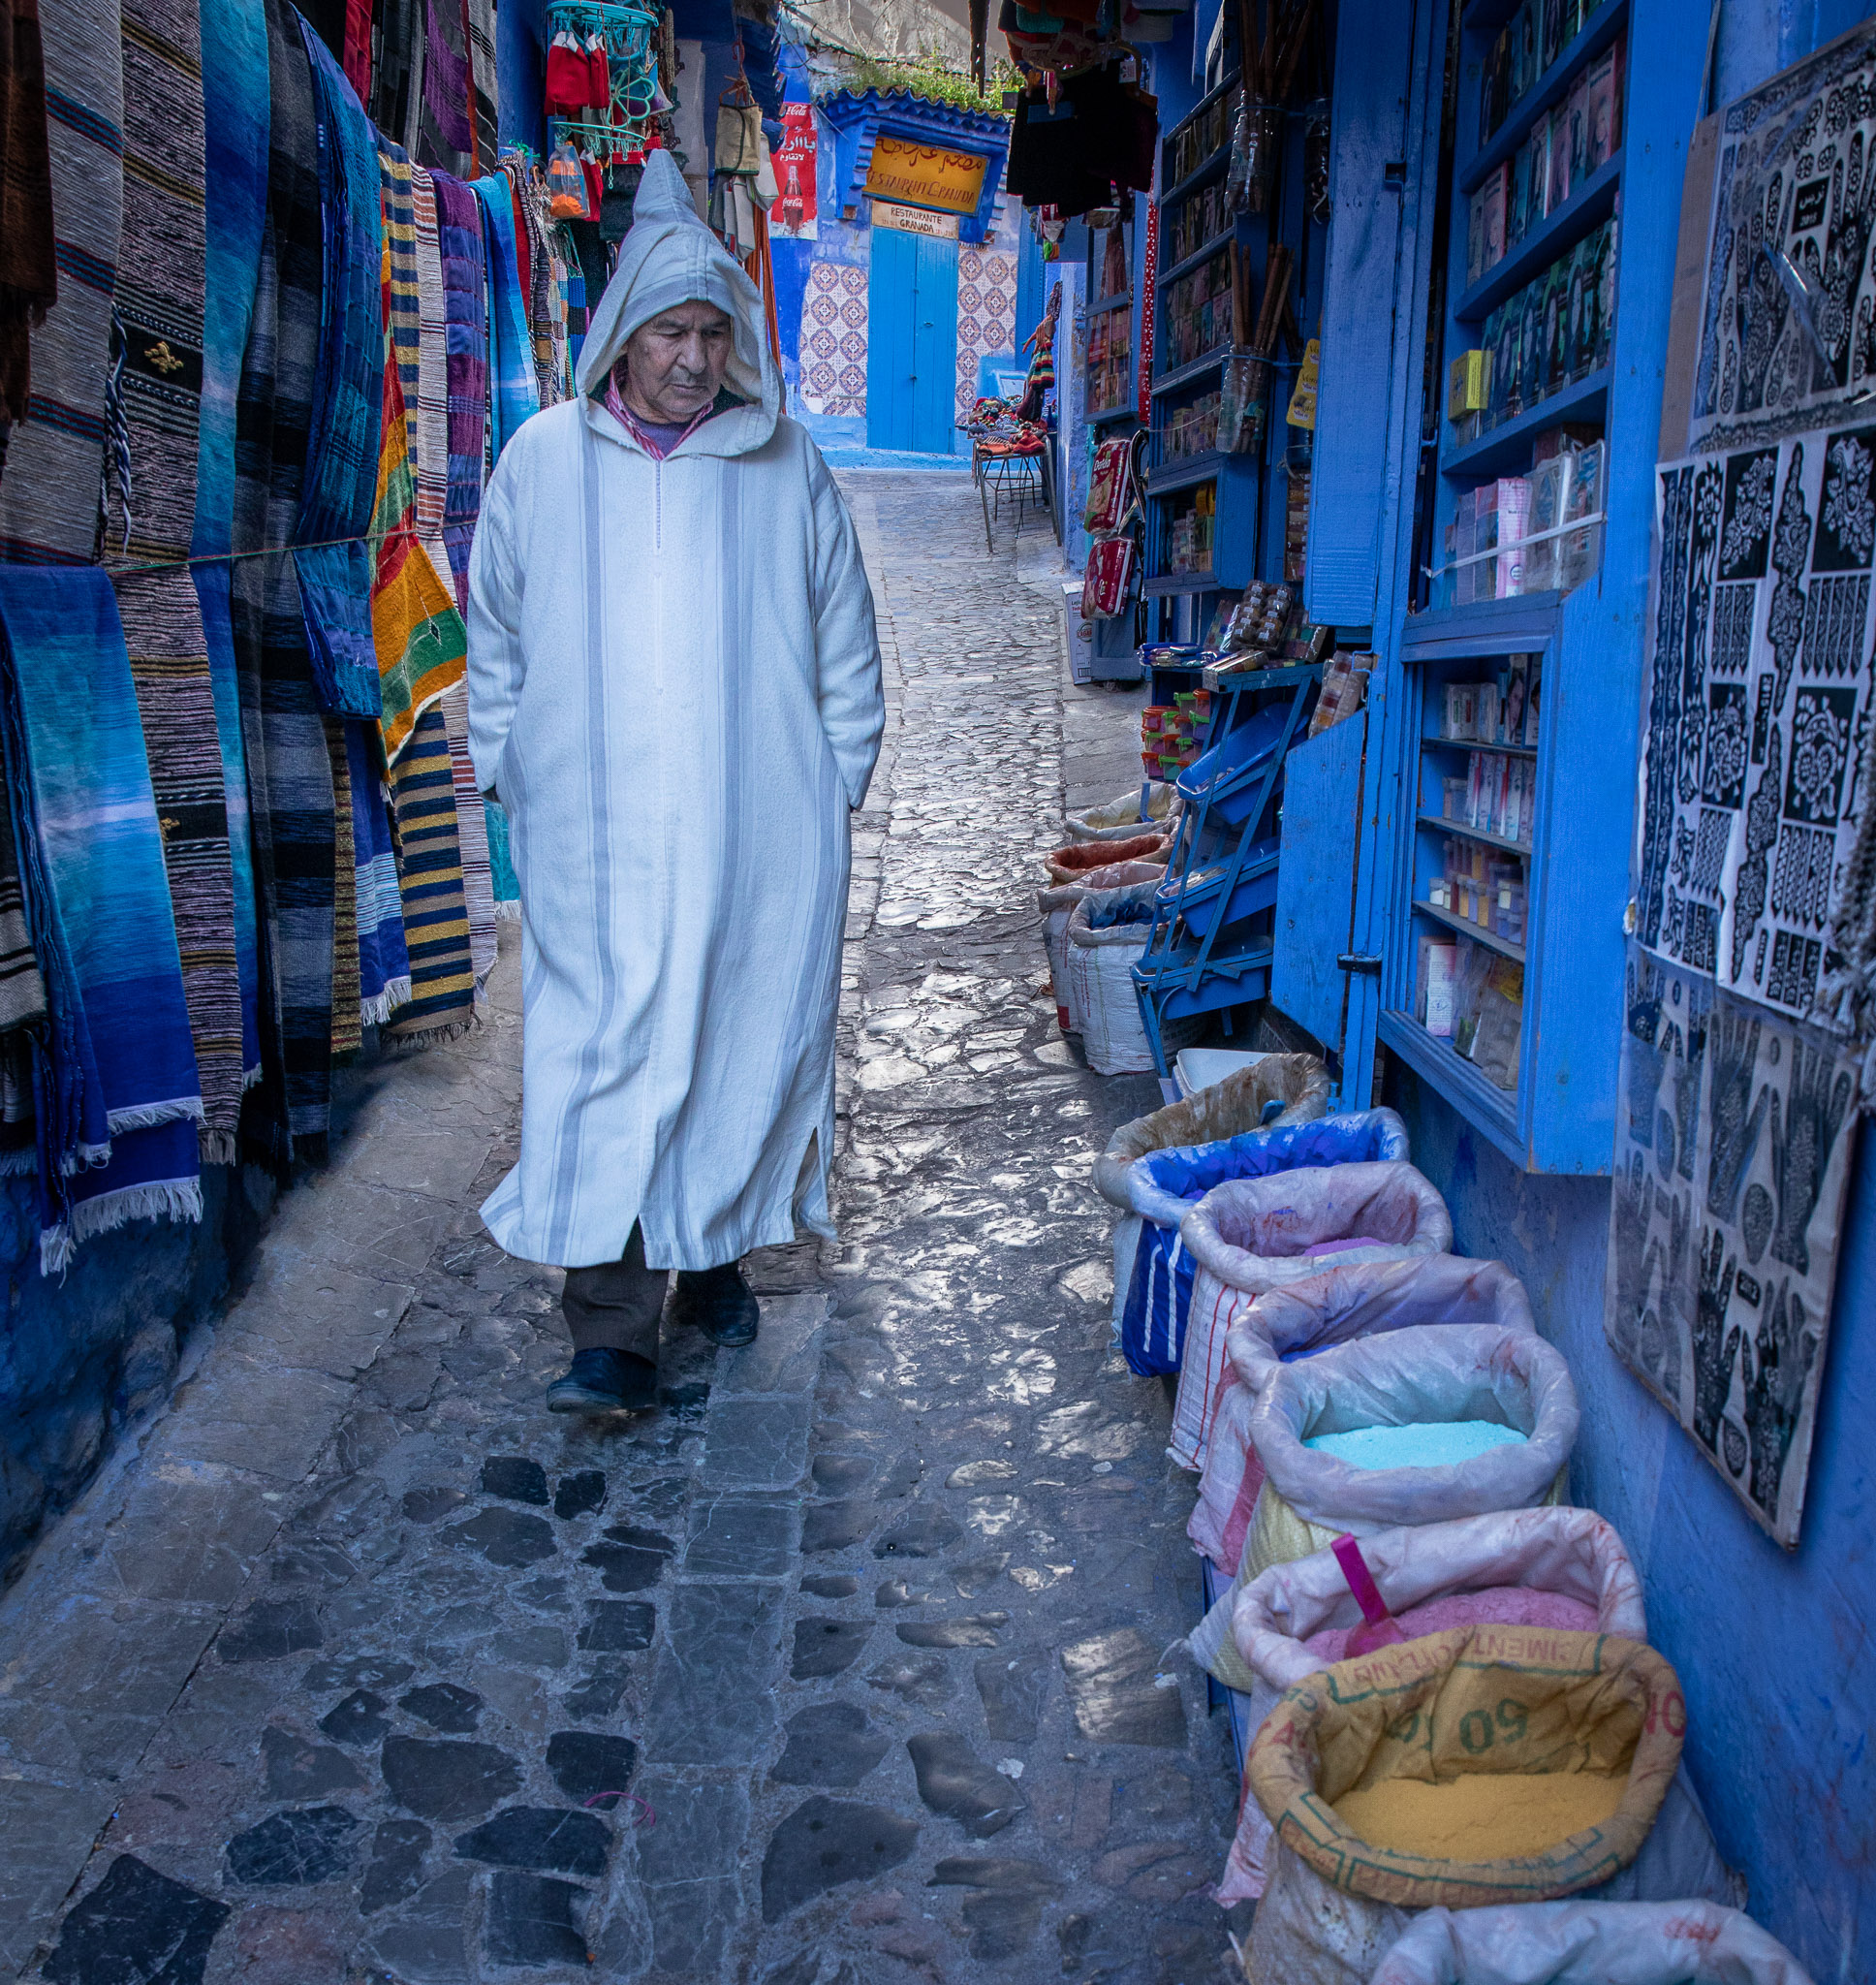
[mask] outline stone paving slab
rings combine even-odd
[[[0,1615],[0,1973],[76,1985],[949,1985],[1058,1976],[1074,1985],[1213,1985],[1234,1975],[1221,1914],[1203,1893],[1221,1868],[1236,1790],[1227,1733],[1189,1664],[1159,1664],[1199,1610],[1198,1565],[1182,1535],[1192,1488],[1164,1459],[1169,1402],[1110,1351],[1108,1221],[1085,1182],[1093,1150],[1157,1097],[1146,1078],[1096,1079],[1055,1032],[1032,900],[1065,806],[1114,796],[1066,783],[1131,752],[1132,704],[1066,685],[1047,547],[1032,535],[987,558],[968,480],[868,474],[849,486],[880,605],[890,721],[880,773],[860,814],[842,983],[835,1180],[841,1243],[768,1249],[750,1262],[764,1334],[737,1353],[667,1329],[656,1412],[589,1422],[547,1415],[541,1390],[564,1363],[556,1273],[504,1257],[474,1212],[515,1154],[519,1093],[515,955],[505,951],[485,1032],[456,1048],[372,1070],[330,1173],[286,1201],[245,1291],[164,1415],[47,1541]]]

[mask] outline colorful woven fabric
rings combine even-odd
[[[414,378],[419,364],[414,231],[405,227],[400,248],[395,225],[386,233],[383,249],[383,307],[389,331],[383,375],[380,456],[372,531],[375,551],[370,606],[375,653],[381,678],[381,723],[387,759],[392,763],[405,747],[419,715],[464,676],[466,638],[463,621],[416,533],[415,487],[409,457],[405,393],[407,372]],[[386,159],[387,209],[395,212],[392,191],[399,180],[408,189],[409,166]],[[409,279],[400,292],[396,268],[401,256],[406,261]],[[399,339],[400,328],[409,331],[408,344]]]
[[[130,662],[110,583],[98,569],[0,567],[1,701],[7,725],[10,791],[37,952],[46,962],[51,1024],[38,1116],[42,1267],[55,1273],[84,1236],[141,1214],[200,1216],[197,1138],[203,1108],[159,823]],[[137,1137],[152,1126],[170,1126],[170,1136]]]
[[[448,736],[473,969],[479,988],[497,960],[497,935],[485,803],[478,788],[468,745],[467,685],[458,685],[441,700]]]
[[[485,802],[485,815],[491,865],[491,878],[497,920],[515,921],[520,918],[519,888],[510,852],[508,824],[505,810],[496,802]]]
[[[346,726],[356,888],[361,1011],[362,1020],[380,1025],[410,998],[411,986],[396,862],[386,798],[381,744],[365,724],[353,723]]]
[[[325,1149],[329,1100],[334,813],[330,765],[319,712],[294,556],[242,557],[234,566],[233,619],[252,806],[262,969],[262,1083],[251,1092],[242,1129],[250,1150],[283,1177],[297,1152],[315,1157]],[[309,61],[297,15],[286,0],[265,0],[269,54],[268,220],[240,390],[234,537],[237,553],[291,545],[302,505],[314,380],[320,344],[323,240],[317,167],[317,126]]]
[[[381,705],[369,609],[371,565],[363,535],[370,529],[378,471],[384,362],[381,173],[376,136],[338,64],[309,26],[302,30],[318,110],[318,149],[325,304],[305,488],[297,532],[297,566],[316,682],[324,709],[332,713],[376,717]]]
[[[466,0],[469,75],[477,157],[483,162],[493,162],[499,153],[497,68],[495,47],[496,11],[494,0]]]
[[[539,408],[553,404],[568,396],[571,389],[560,264],[549,234],[546,191],[536,183],[532,168],[516,157],[506,162],[503,171],[509,180],[517,239],[526,245],[517,267]]]
[[[122,450],[105,519],[106,554],[112,569],[156,799],[204,1112],[203,1155],[216,1163],[233,1161],[246,1071],[224,774],[214,691],[200,603],[189,570],[128,570],[188,557],[195,529],[205,287],[204,137],[197,0],[126,0],[122,19],[125,128],[123,229],[114,299],[122,360]]]
[[[484,206],[475,189],[445,173],[431,174],[438,211],[440,250],[447,309],[448,468],[444,534],[458,608],[466,611],[469,553],[482,500],[488,411],[486,268]]]
[[[0,1036],[42,1020],[47,1011],[45,983],[34,952],[26,911],[18,854],[8,809],[0,806]]]
[[[487,310],[489,329],[488,397],[493,429],[493,456],[498,458],[507,442],[524,422],[540,411],[540,397],[527,312],[528,304],[516,233],[512,181],[505,171],[476,180],[473,188],[483,207],[487,273]]]
[[[231,618],[232,568],[215,557],[232,550],[237,394],[252,314],[266,211],[268,80],[266,16],[240,0],[201,0],[206,174],[215,191],[206,207],[206,281],[200,433],[192,554],[213,561],[195,565],[192,574],[203,619],[224,778],[237,976],[240,995],[244,1082],[258,1078],[260,1062],[260,995],[256,896],[249,818],[248,781]]]
[[[332,949],[331,1052],[335,1057],[356,1052],[362,1044],[360,961],[359,939],[358,894],[353,819],[353,795],[348,764],[347,726],[343,719],[328,717],[323,721],[334,790],[334,841],[335,857]]]
[[[419,721],[407,748],[389,772],[398,831],[401,892],[413,997],[388,1024],[387,1038],[407,1044],[423,1039],[453,1037],[474,1021],[475,988],[453,775],[446,723],[441,708],[431,707]]]
[[[475,170],[472,154],[475,141],[468,105],[469,72],[462,0],[422,0],[424,29],[416,158],[425,166],[457,173]]]
[[[96,556],[106,380],[122,201],[122,67],[116,0],[43,0],[41,18],[59,299],[31,335],[31,388],[26,424],[13,433],[0,485],[0,558],[23,563],[88,563]]]
[[[26,418],[30,387],[30,329],[57,299],[58,278],[53,229],[44,58],[35,0],[12,0],[0,21],[0,422],[15,423]]]
[[[443,270],[436,195],[429,173],[421,167],[412,169],[412,196],[417,270],[419,364],[415,399],[406,388],[407,440],[416,493],[416,522],[420,537],[438,575],[447,578],[451,570],[443,532],[449,484],[449,304]]]

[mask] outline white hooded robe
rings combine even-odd
[[[883,735],[881,666],[870,590],[849,513],[811,439],[784,416],[758,290],[701,221],[669,153],[648,162],[617,269],[592,320],[578,365],[579,395],[527,421],[506,447],[486,490],[469,576],[470,745],[478,781],[507,807],[522,906],[523,1096],[520,1160],[481,1210],[490,1233],[512,1255],[577,1267],[618,1259],[638,1219],[650,1266],[701,1270],[795,1238],[796,1220],[831,1235],[826,1183],[833,1128],[834,1030],[850,859],[849,809],[862,803]],[[735,320],[728,385],[749,403],[709,419],[658,463],[595,400],[634,329],[691,299],[711,301]]]

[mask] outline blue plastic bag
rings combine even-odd
[[[1142,1221],[1120,1326],[1120,1346],[1131,1371],[1141,1376],[1174,1372],[1180,1368],[1196,1268],[1179,1242],[1179,1220],[1215,1186],[1231,1180],[1262,1177],[1293,1169],[1408,1158],[1410,1143],[1402,1120],[1392,1111],[1377,1110],[1333,1116],[1244,1134],[1206,1145],[1164,1150],[1141,1156],[1128,1169],[1130,1199]]]

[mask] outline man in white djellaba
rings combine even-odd
[[[487,488],[471,563],[469,620],[470,747],[479,783],[506,807],[522,907],[523,1091],[520,1159],[481,1209],[489,1232],[512,1255],[563,1267],[573,1366],[547,1393],[553,1411],[601,1412],[653,1406],[667,1271],[678,1271],[672,1317],[730,1346],[755,1338],[759,1309],[739,1264],[749,1250],[792,1241],[798,1223],[830,1237],[827,1179],[833,1131],[834,1032],[850,859],[850,810],[862,803],[884,730],[881,666],[870,589],[847,506],[805,430],[784,416],[759,292],[704,223],[670,154],[652,154],[617,268],[592,319],[578,369],[578,396],[533,417],[509,441]]]

